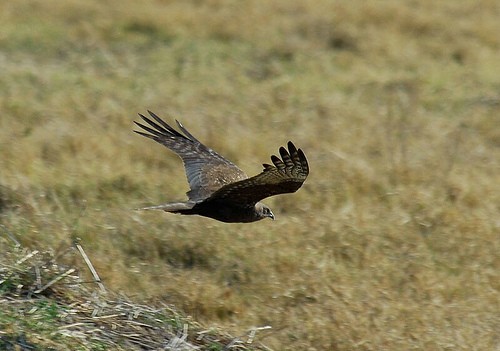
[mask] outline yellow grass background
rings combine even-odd
[[[97,1],[13,0],[0,3],[0,220],[25,246],[55,249],[78,236],[108,289],[124,292],[138,301],[170,303],[204,324],[222,327],[237,335],[254,326],[272,326],[259,340],[275,350],[491,350],[500,349],[500,95],[500,8],[497,1],[306,1],[245,1],[223,0],[191,1]],[[132,211],[138,207],[184,198],[187,185],[180,159],[160,145],[132,133],[134,119],[149,108],[172,123],[177,117],[193,134],[253,176],[288,139],[304,150],[310,162],[311,175],[298,193],[267,199],[278,220],[230,225],[199,217]]]

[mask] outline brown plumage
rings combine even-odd
[[[258,175],[248,178],[246,174],[234,164],[204,145],[188,132],[180,122],[176,121],[181,133],[174,129],[152,112],[148,111],[152,119],[140,114],[139,115],[147,125],[136,122],[134,123],[148,133],[140,131],[135,132],[158,142],[173,151],[183,160],[190,189],[187,193],[189,201],[168,203],[156,206],[146,207],[141,209],[157,209],[169,212],[190,215],[194,214],[208,217],[225,222],[251,222],[260,220],[267,217],[275,219],[271,209],[259,201],[267,197],[279,194],[296,192],[307,178],[309,171],[308,163],[302,150],[296,148],[292,142],[288,141],[288,151],[283,146],[279,150],[281,158],[273,155],[271,159],[274,165],[264,164],[264,170]]]

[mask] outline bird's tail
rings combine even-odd
[[[193,208],[195,204],[194,202],[176,202],[172,203],[167,203],[159,205],[140,208],[135,209],[138,210],[162,210],[167,212],[178,213],[183,213],[187,212]]]

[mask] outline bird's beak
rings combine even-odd
[[[270,211],[269,215],[267,216],[273,220],[275,220],[274,214]]]

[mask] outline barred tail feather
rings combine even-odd
[[[191,210],[194,207],[195,203],[193,202],[176,202],[172,203],[167,203],[159,205],[140,208],[135,209],[138,210],[162,210],[168,212],[176,213],[180,213]]]

